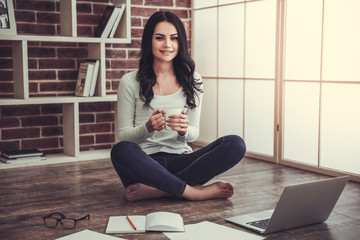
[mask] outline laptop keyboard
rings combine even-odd
[[[268,224],[270,220],[271,219],[262,219],[264,220],[260,220],[246,223],[248,224],[255,227],[263,229],[265,229]]]

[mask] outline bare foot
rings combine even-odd
[[[130,201],[142,200],[143,199],[158,198],[167,196],[171,196],[168,193],[150,186],[145,185],[140,183],[134,183],[136,184],[129,185],[126,189],[126,199]]]
[[[216,182],[214,183],[209,185],[203,186],[191,186],[187,185],[184,192],[183,197],[189,200],[204,200],[222,198],[231,198],[234,192],[234,187],[231,183],[225,182]]]

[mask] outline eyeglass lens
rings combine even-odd
[[[60,221],[62,224],[63,228],[67,229],[71,229],[75,228],[76,223],[75,220],[71,219],[70,219],[64,218],[66,219],[61,219]]]
[[[57,226],[57,225],[59,221],[63,228],[67,229],[71,229],[75,228],[76,222],[75,220],[66,218],[62,219],[52,218],[54,217],[47,217],[49,218],[45,218],[45,223],[47,227],[54,228]]]
[[[58,219],[51,217],[46,217],[48,218],[44,218],[45,223],[47,227],[54,228],[57,226],[58,220]]]

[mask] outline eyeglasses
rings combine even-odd
[[[63,214],[58,212],[55,212],[43,217],[44,223],[47,227],[52,228],[56,228],[59,222],[64,229],[73,229],[76,227],[76,223],[79,221],[86,219],[90,220],[90,214],[87,215],[78,219],[68,218],[64,215]]]

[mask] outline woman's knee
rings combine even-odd
[[[132,142],[126,141],[122,141],[113,146],[112,150],[111,151],[111,158],[112,162],[116,161],[120,161],[122,159],[126,159],[126,156],[129,156],[130,151],[133,149],[139,148],[140,147],[136,144]]]
[[[228,140],[231,144],[232,149],[234,149],[241,157],[241,158],[245,155],[246,151],[246,145],[244,141],[240,136],[236,135],[227,135],[226,137],[225,135],[226,140]]]

